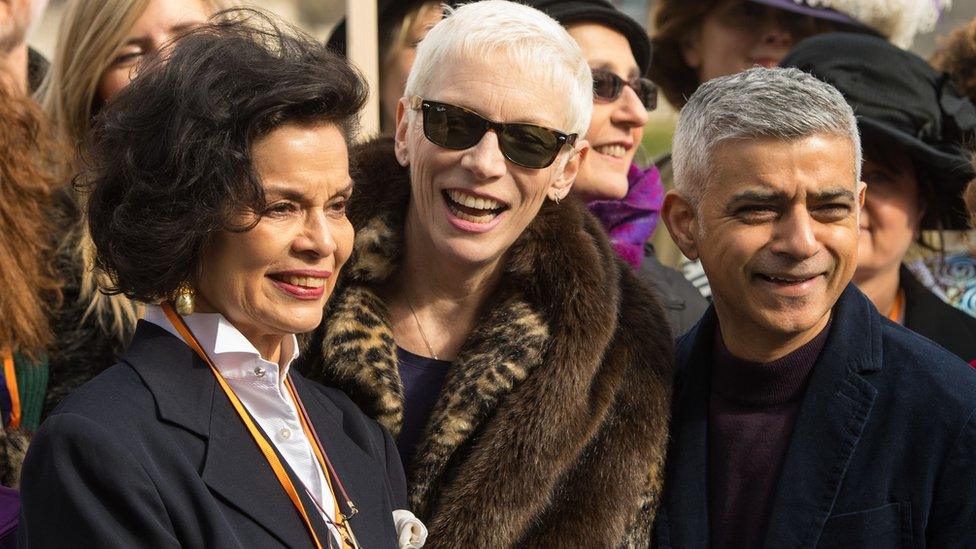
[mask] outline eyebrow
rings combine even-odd
[[[769,203],[781,201],[787,198],[783,192],[774,190],[766,190],[748,189],[738,194],[733,196],[729,203],[733,204],[741,202],[748,202]],[[808,196],[811,201],[822,202],[826,202],[839,199],[843,199],[854,201],[855,197],[854,192],[848,189],[840,188],[831,188],[820,192],[809,193]]]
[[[601,70],[609,72],[616,74],[616,71],[614,71],[609,61],[595,61],[593,67],[592,65],[591,70]],[[630,67],[627,73],[626,79],[631,79],[639,77],[639,68],[635,67]]]
[[[284,186],[273,186],[265,189],[265,195],[277,198],[300,202],[304,201],[306,197],[303,193]],[[348,180],[345,185],[330,196],[330,198],[339,195],[351,192],[354,185],[352,180]]]

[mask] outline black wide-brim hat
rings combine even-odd
[[[886,145],[899,145],[911,155],[918,174],[926,174],[940,203],[928,212],[922,222],[922,228],[967,229],[967,215],[961,196],[966,184],[976,177],[970,150],[976,130],[976,106],[956,91],[948,76],[935,70],[925,60],[878,37],[851,33],[826,33],[809,38],[799,43],[781,62],[781,66],[799,68],[836,87],[851,105],[857,118],[863,139]]]
[[[620,33],[627,39],[641,74],[646,75],[650,67],[651,53],[651,42],[645,29],[636,21],[616,8],[609,2],[605,0],[517,0],[522,3],[544,12],[565,27],[575,23],[582,23],[589,22],[602,24]]]

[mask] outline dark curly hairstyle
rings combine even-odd
[[[264,190],[252,163],[251,148],[258,139],[285,124],[334,123],[347,139],[354,133],[356,117],[366,100],[367,87],[360,73],[317,41],[259,11],[247,9],[220,12],[205,25],[184,36],[163,57],[155,59],[96,119],[87,161],[89,169],[80,185],[88,187],[87,221],[96,250],[95,266],[112,282],[106,293],[121,293],[134,300],[151,303],[168,299],[183,283],[193,283],[210,236],[220,230],[247,231],[258,222],[240,226],[241,213],[264,211]]]

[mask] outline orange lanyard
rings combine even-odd
[[[316,548],[323,549],[304,506],[292,481],[276,453],[257,427],[240,400],[220,374],[216,367],[182,319],[169,304],[163,304],[162,308],[167,317],[186,342],[207,364],[248,430],[275,474],[279,482],[302,518]],[[338,530],[344,541],[348,540],[343,521],[336,501],[336,523]],[[311,444],[328,481],[328,469],[324,463],[324,457],[316,445]],[[293,400],[299,401],[290,379],[285,381]],[[309,429],[303,416],[299,413],[304,431],[309,435]]]
[[[904,296],[903,291],[899,289],[891,309],[887,316],[891,320],[896,323],[901,324],[904,305]]]
[[[2,348],[3,371],[11,401],[11,415],[8,427],[15,429],[19,427],[21,422],[21,408],[19,392],[16,375],[15,365],[13,352],[8,348]]]

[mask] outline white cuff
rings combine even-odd
[[[410,511],[403,509],[393,510],[393,516],[398,538],[399,549],[421,549],[425,544],[428,533],[426,526]]]

